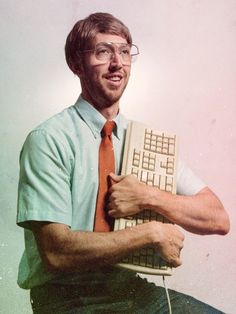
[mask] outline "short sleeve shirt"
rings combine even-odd
[[[75,105],[66,109],[35,128],[28,136],[23,146],[20,158],[20,176],[18,194],[18,201],[17,224],[25,228],[25,250],[20,263],[18,277],[18,284],[23,288],[31,288],[53,279],[54,275],[47,272],[42,263],[33,234],[30,228],[29,221],[46,221],[66,224],[73,230],[93,231],[94,219],[98,186],[98,154],[101,138],[100,133],[106,120],[98,111],[80,96]],[[194,194],[205,186],[190,170],[180,163],[178,168],[177,185],[177,192],[186,195]],[[120,113],[115,117],[116,126],[112,135],[116,164],[116,173],[120,174],[125,134],[128,122]]]

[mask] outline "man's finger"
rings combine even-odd
[[[123,178],[124,180],[125,175],[117,175],[113,173],[110,173],[109,176],[111,178],[111,182],[112,184],[120,182]]]

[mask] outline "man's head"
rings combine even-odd
[[[66,41],[65,50],[66,60],[69,67],[73,73],[78,74],[80,70],[81,65],[83,62],[83,56],[80,52],[94,48],[94,42],[95,36],[99,33],[115,35],[125,38],[128,44],[132,44],[132,38],[128,28],[118,19],[112,15],[108,13],[95,13],[90,15],[86,18],[77,22],[69,34]]]
[[[133,56],[138,54],[138,47],[132,44],[132,39],[128,28],[120,21],[110,14],[104,13],[96,13],[90,15],[85,19],[77,22],[70,33],[67,38],[65,49],[67,62],[70,68],[80,79],[83,97],[98,110],[103,114],[108,112],[107,108],[113,108],[113,114],[117,113],[119,105],[119,100],[124,91],[129,79],[131,66],[131,60]]]

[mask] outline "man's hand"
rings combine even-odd
[[[109,190],[109,194],[108,213],[112,218],[118,218],[133,215],[140,212],[145,208],[143,206],[144,202],[145,194],[144,192],[145,186],[142,182],[141,184],[136,177],[132,175],[118,176],[112,173],[110,174],[111,184],[112,184]]]
[[[182,262],[180,258],[180,253],[183,247],[184,236],[183,234],[177,226],[172,224],[167,223],[155,222],[151,222],[150,224],[153,229],[154,233],[154,248],[157,248],[157,250],[160,255],[166,262],[170,263],[171,266],[176,267],[181,266]]]

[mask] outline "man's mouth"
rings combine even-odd
[[[110,80],[115,81],[120,81],[121,79],[122,78],[118,76],[117,76],[110,77]]]
[[[119,74],[109,74],[111,75],[107,75],[106,78],[107,79],[110,81],[115,82],[120,82],[122,80],[123,76]]]

